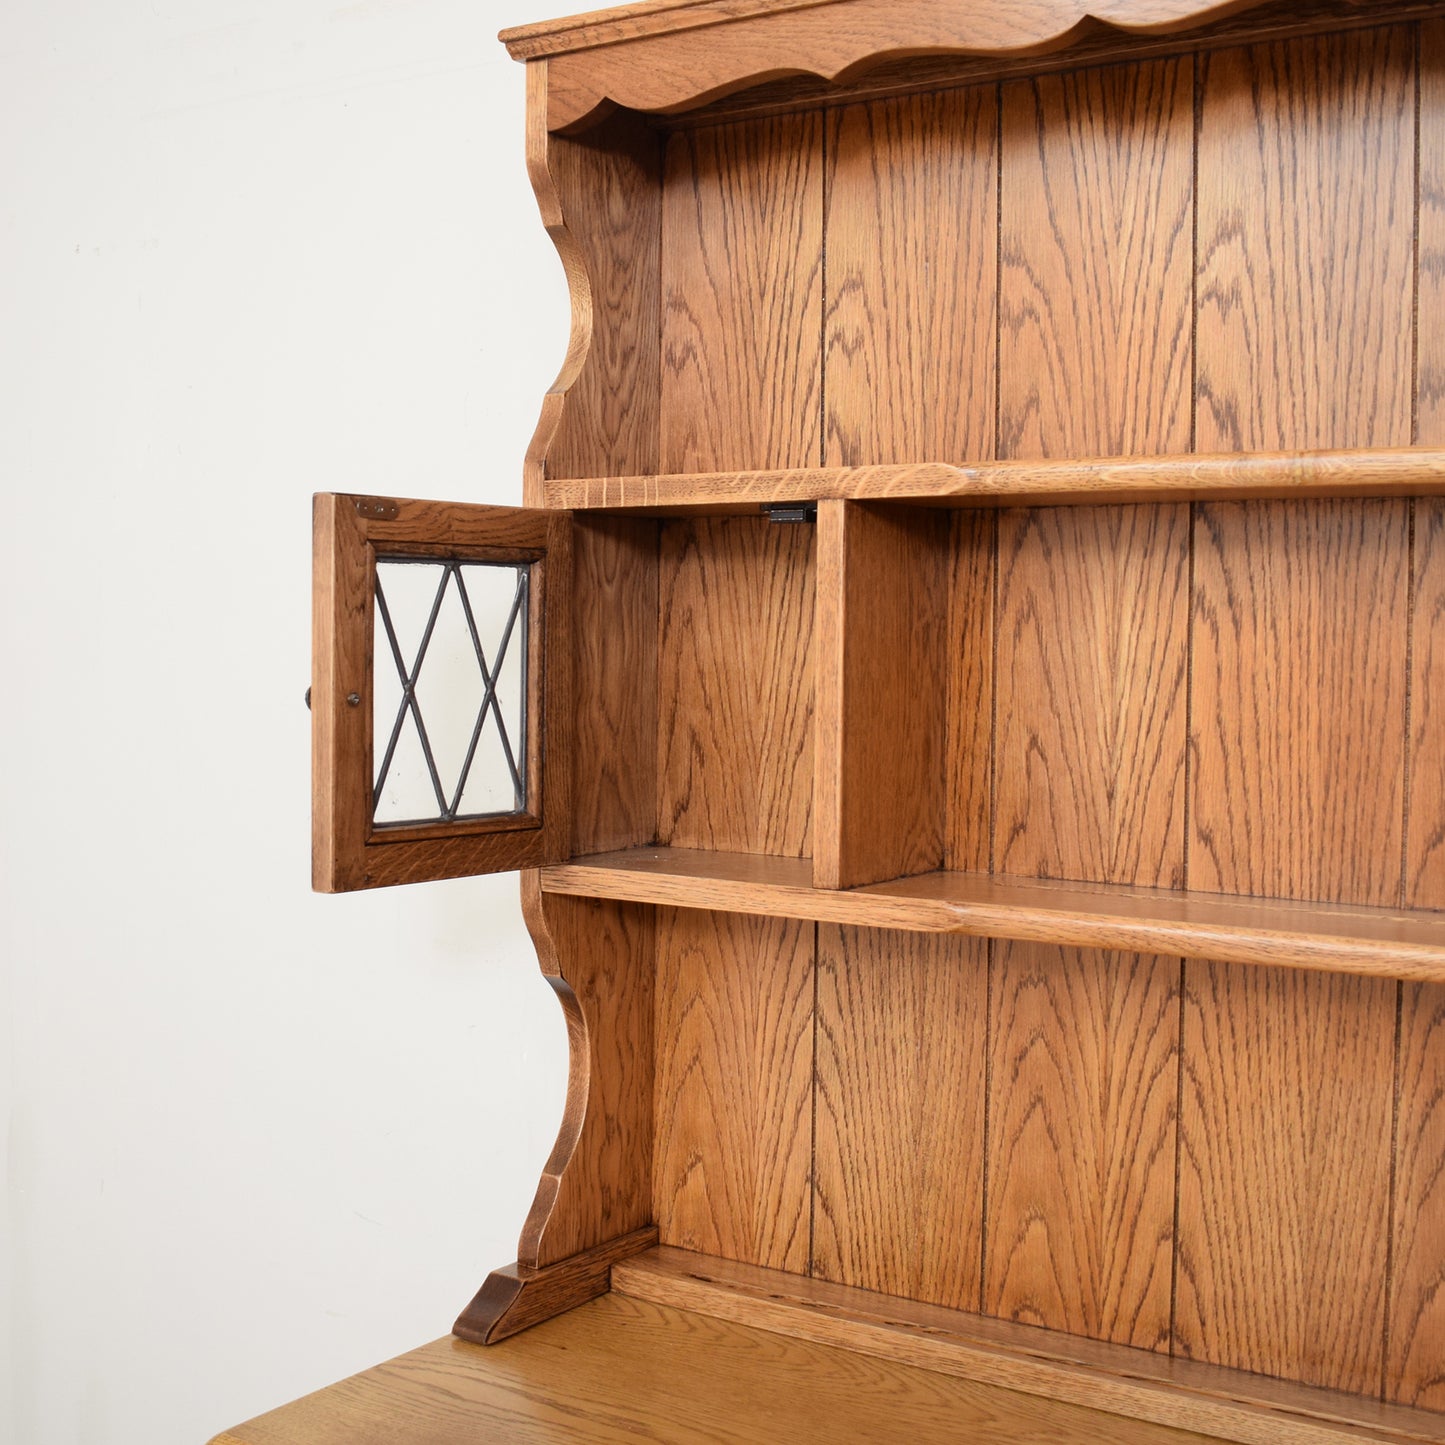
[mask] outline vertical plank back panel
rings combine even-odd
[[[1023,1321],[1148,1349],[1167,1350],[1170,1342],[1178,1034],[1177,963],[1150,957],[1001,942],[995,944],[998,979],[990,1021],[992,1094],[990,1124],[985,1311]]]
[[[916,461],[972,462],[994,455],[997,268],[997,90],[990,86],[847,107],[828,113],[826,246],[827,270],[825,357],[827,384],[825,466],[849,466]]]
[[[1445,1411],[1445,1086],[1445,987],[1408,984],[1402,989],[1397,1093],[1391,1287],[1387,1318],[1386,1398]],[[1414,907],[1445,908],[1445,501],[1434,498],[1416,502],[1412,585],[1409,784],[1407,797],[1404,902]],[[1445,21],[1432,21],[1419,27],[1419,140],[1417,442],[1423,446],[1445,443]]]
[[[1388,1352],[1384,1373],[1386,1399],[1445,1411],[1445,1205],[1445,987],[1409,984],[1402,989],[1397,1114],[1394,1140],[1396,1181],[1391,1232],[1393,1266],[1387,1321]]]
[[[1410,445],[1411,435],[1413,168],[1413,34],[1406,26],[1216,52],[1202,58],[1202,112],[1199,151],[1197,390],[1198,449],[1202,452]]]
[[[979,1303],[985,1035],[987,1008],[987,943],[979,939],[819,925],[813,1271],[819,1278],[971,1311]]]
[[[576,517],[573,530],[572,699],[573,732],[572,853],[577,855],[648,844],[655,838],[657,817],[658,599],[659,526],[653,520],[596,516]]]
[[[662,280],[661,467],[665,473],[814,466],[819,462],[821,429],[822,188],[822,119],[814,113],[675,133],[667,144],[662,219]]]
[[[993,839],[994,716],[995,688],[995,582],[999,520],[996,512],[960,510],[953,513],[950,546],[953,570],[948,580],[949,610],[946,633],[948,652],[945,761],[944,866],[953,870],[987,872],[991,866]]]
[[[1006,84],[1002,102],[999,455],[1007,457],[1148,453],[1189,448],[1193,63],[1185,58]],[[995,1314],[1154,1349],[1167,1345],[1177,1049],[1176,962],[1000,943],[995,949],[991,1025],[984,1309]],[[998,517],[993,856],[998,871],[1163,885],[1182,878],[1188,510],[1172,507],[1011,510]]]
[[[730,517],[667,521],[662,524],[660,564],[658,788],[658,841],[664,845],[803,856],[810,852],[813,776],[813,661],[815,528],[804,525],[776,525],[763,518]]]
[[[1398,445],[1410,442],[1413,233],[1413,32],[1400,27],[1220,52],[1202,60],[1198,173],[1197,443],[1201,450]],[[1382,1371],[1396,987],[1385,982],[1192,964],[1186,974],[1175,1351],[1197,1358],[1345,1389],[1379,1390]],[[1400,877],[1409,503],[1297,503],[1200,507],[1195,533],[1190,884],[1207,888],[1377,903],[1397,902]]]
[[[1383,905],[1397,903],[1400,891],[1408,602],[1408,503],[1389,501],[1317,501],[1202,505],[1196,527],[1191,884],[1209,891]]]
[[[1190,436],[1190,322],[1192,115],[1193,62],[1187,58],[1103,68],[1003,86],[1002,232],[999,453],[1001,457],[1086,456],[1188,451]]]
[[[999,588],[996,865],[1002,873],[1171,887],[1184,883],[1184,781],[1188,587],[1188,508],[1168,506],[1009,509],[999,519]]]
[[[657,925],[655,1142],[653,1201],[661,1242],[758,1265],[806,1274],[809,1267],[814,979],[814,926],[800,921],[661,908]]]
[[[1253,1371],[1366,1394],[1379,1391],[1382,1365],[1395,987],[1372,980],[1216,965],[1188,966],[1186,988],[1176,1353]]]

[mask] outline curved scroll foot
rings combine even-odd
[[[515,1263],[492,1272],[452,1328],[457,1337],[479,1344],[491,1344],[599,1296],[609,1290],[611,1265],[658,1244],[658,1230],[649,1225],[553,1265],[538,1269]]]

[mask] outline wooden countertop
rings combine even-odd
[[[1067,1440],[1085,1445],[1185,1445],[1201,1437],[793,1338],[611,1293],[502,1343],[487,1348],[445,1338],[221,1434],[212,1445],[476,1445],[480,1442],[746,1441],[841,1442],[1007,1441],[1012,1445]]]

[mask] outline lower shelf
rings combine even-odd
[[[813,888],[811,860],[666,848],[643,848],[586,857],[542,869],[543,889],[550,892],[718,911],[763,914],[872,927],[962,934],[1232,962],[1284,966],[1436,982],[1445,981],[1445,913],[1249,899],[1202,893],[936,872],[857,889],[837,890]]]
[[[465,1445],[492,1440],[548,1445],[579,1441],[846,1442],[1077,1442],[1081,1445],[1180,1445],[1216,1438],[1251,1445],[1343,1445],[1343,1441],[1445,1442],[1445,1416],[1289,1384],[919,1304],[661,1247],[613,1266],[612,1292],[490,1347],[443,1339],[225,1432],[212,1445]]]
[[[779,1333],[791,1348],[799,1342],[830,1346],[948,1376],[1040,1396],[1052,1406],[1067,1404],[1116,1413],[1111,1439],[1134,1440],[1134,1429],[1170,1427],[1247,1445],[1340,1445],[1346,1440],[1445,1442],[1445,1415],[1291,1383],[919,1303],[662,1246],[612,1267],[612,1291],[650,1304],[682,1309]]]
[[[1064,1440],[1085,1445],[1190,1445],[1198,1436],[894,1362],[613,1293],[492,1347],[449,1339],[439,1341],[219,1435],[212,1445],[471,1445],[486,1441],[531,1445],[650,1441],[769,1442],[897,1442],[970,1441],[988,1445],[1037,1445]]]

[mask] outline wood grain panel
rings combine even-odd
[[[773,524],[762,518],[707,518],[662,523],[660,574],[660,656],[658,841],[666,845],[804,856],[810,852],[813,773],[815,529],[807,525]]]
[[[584,516],[574,520],[572,658],[573,765],[571,851],[577,855],[650,843],[656,835],[657,804],[658,608],[658,524],[628,518]]]
[[[571,276],[574,309],[585,324],[575,341],[587,347],[575,379],[566,390],[559,426],[546,447],[545,472],[548,477],[649,474],[659,470],[660,247],[662,192],[662,139],[635,117],[617,116],[603,123],[584,139],[546,137],[546,167],[562,222],[553,233],[566,262],[574,255],[580,270]]]
[[[1238,451],[1264,448],[1407,445],[1411,441],[1414,142],[1413,35],[1408,27],[1392,27],[1219,52],[1202,58],[1202,114],[1199,138],[1197,396],[1197,446],[1204,451]]]
[[[1381,1379],[1396,987],[1392,982],[1190,963],[1186,978],[1175,1350],[1180,1355],[1355,1392],[1378,1392]]]
[[[811,860],[687,849],[646,848],[593,856],[540,870],[547,891],[641,902],[925,932],[945,932],[1070,946],[1349,973],[1422,982],[1445,982],[1445,912],[1253,899],[1191,891],[992,877],[987,874],[938,872],[847,891],[813,887]]]
[[[983,460],[993,456],[995,424],[998,128],[996,90],[991,85],[828,112],[825,359],[827,403],[825,465],[841,466],[910,462]]]
[[[954,509],[1154,502],[1250,500],[1313,497],[1400,497],[1445,495],[1445,454],[1437,449],[1363,449],[1238,453],[1234,454],[1013,460],[958,466],[935,463],[635,477],[584,478],[548,483],[542,496],[549,506],[667,512],[754,513],[767,502],[835,499],[907,503]]]
[[[1103,456],[1190,449],[1190,382],[1192,198],[1192,61],[1179,59],[1017,82],[1003,87],[999,457]]]
[[[1445,1085],[1445,987],[1408,984],[1402,989],[1398,1059],[1391,1287],[1387,1302],[1385,1398],[1445,1411]],[[1417,907],[1445,908],[1445,502],[1433,499],[1416,502],[1413,562],[1409,759],[1404,890],[1405,901]],[[1418,268],[1417,442],[1426,446],[1445,438],[1445,151],[1445,21],[1422,23],[1419,38],[1420,83]]]
[[[999,515],[998,686],[996,865],[1002,873],[1177,887],[1183,884],[1183,823],[1189,543],[1187,508],[1173,507],[1008,510]]]
[[[792,920],[665,909],[658,913],[656,1006],[657,1069],[653,1203],[662,1242],[772,1268],[807,1272],[810,1252],[810,1178],[814,988],[814,928]]]
[[[1147,1349],[1168,1349],[1170,1333],[1178,1039],[1177,963],[1149,956],[1060,949],[1025,943],[998,943],[991,1018],[987,1244],[983,1299],[986,1313]]]
[[[1190,276],[1192,228],[1192,61],[1173,60],[1006,84],[1002,92],[999,457],[1014,458],[1162,453],[1190,447]],[[1182,883],[1188,546],[1187,511],[1180,507],[1005,510],[998,515],[993,865],[1001,873],[1173,886]],[[1168,1338],[1174,1122],[1169,1063],[1177,1048],[1177,1005],[1169,1022],[1179,965],[1153,956],[1112,955],[1015,943],[996,945],[990,1026],[988,1209],[983,1303],[985,1311],[1156,1350]]]
[[[987,998],[987,946],[985,941],[823,925],[818,930],[815,1193],[812,1273],[826,1280],[957,1308],[976,1309],[980,1288],[984,1081]]]
[[[1396,1131],[1394,1136],[1396,1180],[1392,1225],[1393,1263],[1386,1338],[1389,1345],[1384,1374],[1385,1398],[1437,1410],[1445,1409],[1445,989],[1438,985],[1405,985],[1402,995]]]
[[[948,648],[944,868],[985,873],[991,867],[994,718],[994,589],[998,536],[997,518],[977,511],[954,514],[950,542],[953,569],[949,581]]]
[[[1201,505],[1195,544],[1192,821],[1190,882],[1201,889],[1279,897],[1389,905],[1400,899],[1409,551],[1407,502],[1316,501]]]
[[[822,119],[810,114],[674,134],[667,144],[663,208],[663,293],[661,452],[663,471],[677,472],[815,465],[820,459],[822,255]]]
[[[1440,324],[1445,320],[1445,20],[1424,21],[1418,28],[1419,102],[1417,313],[1416,443],[1423,446],[1438,445],[1445,437],[1445,325]]]
[[[1414,582],[1412,598],[1412,630],[1410,702],[1411,727],[1405,901],[1413,907],[1445,909],[1445,500],[1431,499],[1417,502],[1414,520]]]
[[[619,1261],[612,1272],[613,1292],[661,1305],[770,1329],[793,1340],[805,1339],[964,1378],[997,1384],[1053,1402],[1075,1402],[1126,1417],[1201,1431],[1211,1439],[1250,1445],[1358,1445],[1359,1441],[1423,1443],[1445,1439],[1445,1421],[1437,1414],[1357,1395],[1296,1384],[942,1307],[901,1300],[838,1284],[658,1247]],[[1017,1439],[1005,1425],[999,1436],[966,1434],[966,1439],[1011,1442]],[[1072,1441],[1077,1437],[1065,1430],[1056,1439]]]
[[[945,514],[917,509],[829,503],[819,510],[818,679],[816,774],[815,882],[822,887],[850,887],[938,869],[943,856],[945,708],[951,645],[949,622],[950,525]]]
[[[636,1445],[639,1441],[739,1445],[786,1440],[791,1445],[833,1445],[850,1440],[885,1445],[963,1439],[983,1445],[1203,1445],[1204,1436],[1048,1398],[1043,1387],[1028,1395],[822,1342],[788,1337],[789,1331],[720,1320],[690,1306],[674,1309],[615,1292],[491,1348],[442,1339],[219,1435],[211,1445],[403,1445]],[[1329,1438],[1293,1436],[1271,1438],[1293,1445],[1335,1445]],[[1066,1392],[1078,1402],[1081,1390],[1072,1380]]]
[[[1397,445],[1410,441],[1413,154],[1413,36],[1401,27],[1218,53],[1201,62],[1196,439],[1202,450]],[[1383,1356],[1396,988],[1391,983],[1188,965],[1179,1219],[1176,1351],[1219,1363],[1354,1390],[1379,1391]],[[1409,503],[1304,501],[1201,505],[1196,519],[1190,884],[1260,895],[1396,903],[1401,885]]]
[[[561,999],[571,1035],[572,1064],[566,1119],[521,1235],[518,1260],[530,1267],[546,1267],[646,1226],[652,1222],[651,1176],[653,1139],[655,909],[634,904],[524,892],[524,902],[544,972]]]

